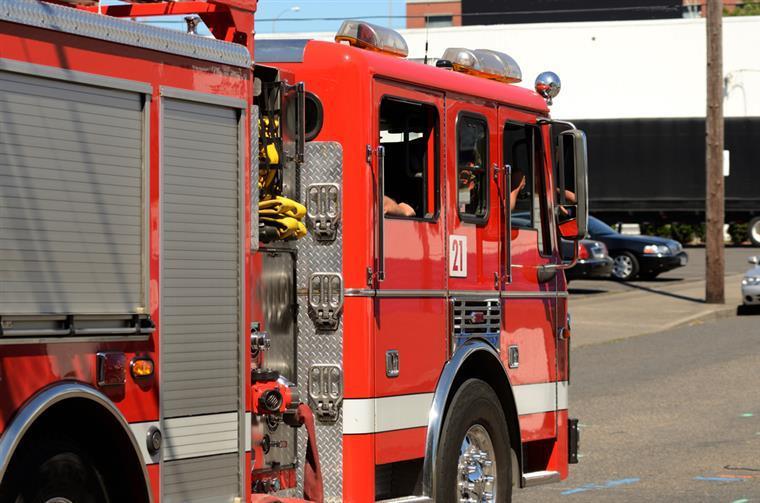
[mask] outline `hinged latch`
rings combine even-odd
[[[321,329],[328,330],[336,330],[338,327],[344,298],[342,274],[334,273],[317,272],[310,275],[308,290],[308,302],[310,314],[316,326]]]
[[[343,399],[343,394],[342,371],[339,365],[323,364],[315,364],[310,367],[308,377],[308,395],[318,419],[323,422],[333,422],[337,421],[341,404]]]
[[[308,186],[307,191],[307,214],[312,226],[312,233],[318,241],[332,241],[336,239],[337,235],[340,217],[340,185],[332,183],[316,183]]]

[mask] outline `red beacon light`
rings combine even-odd
[[[516,61],[510,56],[501,52],[485,49],[448,48],[444,53],[442,59],[451,62],[453,70],[459,72],[504,83],[517,83],[522,81],[522,72]]]
[[[365,22],[356,20],[345,20],[335,36],[335,42],[346,42],[352,46],[404,58],[408,56],[408,47],[403,37],[398,33],[391,29]]]

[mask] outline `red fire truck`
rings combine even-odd
[[[66,6],[29,0],[3,0],[0,9],[0,353],[0,502],[55,502],[242,501],[250,498],[249,316],[250,210],[250,145],[253,91],[251,54],[255,0],[224,0],[105,6],[74,0]],[[199,13],[219,40],[116,18],[186,12]]]
[[[575,260],[559,253],[561,239],[576,240],[586,234],[586,148],[584,135],[570,124],[550,120],[547,102],[558,93],[559,79],[548,71],[537,79],[537,92],[511,85],[522,78],[518,64],[508,55],[487,50],[449,49],[434,66],[406,60],[406,44],[398,33],[366,23],[347,20],[333,42],[309,40],[257,40],[256,78],[269,71],[279,76],[271,80],[305,84],[304,161],[282,169],[260,166],[260,209],[281,196],[302,202],[308,232],[302,239],[277,240],[278,232],[294,227],[262,217],[259,249],[254,257],[253,325],[259,330],[254,374],[272,372],[299,384],[300,397],[314,409],[326,498],[335,501],[510,501],[513,485],[523,487],[566,478],[569,463],[577,461],[577,422],[568,418],[569,330],[566,283],[561,270]],[[271,421],[262,424],[254,440],[254,475],[263,487],[281,487],[297,468],[294,446],[306,441]]]
[[[335,42],[283,41],[259,45],[252,63],[254,0],[138,3],[108,7],[72,0],[65,6],[33,0],[4,0],[0,8],[0,248],[0,502],[164,501],[175,502],[272,501],[300,495],[315,501],[510,501],[513,485],[526,486],[562,479],[577,452],[577,423],[568,418],[569,326],[563,268],[575,260],[559,253],[559,241],[585,235],[585,139],[571,124],[553,121],[541,95],[509,84],[519,79],[519,67],[506,54],[454,48],[434,67],[404,60],[405,44],[396,33],[365,23],[346,22]],[[198,14],[217,39],[182,33],[120,19],[169,14]],[[550,74],[538,80],[537,91],[550,99],[559,89]],[[192,33],[199,20],[190,16],[187,30]]]

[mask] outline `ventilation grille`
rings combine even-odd
[[[453,332],[455,347],[468,339],[474,337],[485,339],[498,349],[501,323],[501,305],[499,299],[474,300],[455,300],[453,302]]]

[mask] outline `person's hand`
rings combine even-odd
[[[402,216],[408,217],[412,217],[416,215],[416,213],[414,209],[409,205],[403,202],[397,204],[397,206],[399,211]]]
[[[522,176],[520,183],[516,190],[519,192],[520,191],[526,186],[526,180],[525,176]]]

